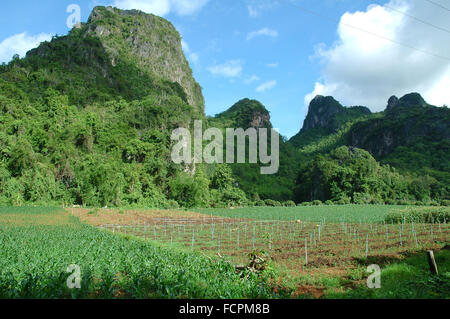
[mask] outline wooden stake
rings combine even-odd
[[[428,261],[430,268],[430,270],[433,274],[438,275],[438,270],[436,262],[434,256],[434,252],[430,250],[428,250],[427,253]]]
[[[307,238],[305,238],[305,264],[308,265],[308,259],[307,244]]]

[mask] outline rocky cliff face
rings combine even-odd
[[[224,125],[228,127],[239,128],[247,128],[251,127],[256,128],[272,128],[271,120],[270,119],[270,114],[267,110],[259,101],[247,99],[243,99],[236,103],[231,108],[226,111],[222,113],[217,115],[214,119],[215,122]]]
[[[86,34],[98,38],[106,51],[113,66],[121,59],[137,65],[140,70],[149,72],[170,81],[179,83],[186,93],[189,104],[200,111],[204,112],[204,100],[200,85],[194,80],[191,69],[183,53],[180,35],[170,22],[157,16],[136,10],[121,10],[110,7],[94,7],[86,26]]]
[[[411,93],[406,95],[399,99],[395,96],[393,96],[388,100],[388,104],[386,110],[387,111],[392,111],[399,108],[404,107],[424,107],[428,106],[428,105],[421,95],[418,93]]]
[[[306,118],[303,125],[303,130],[307,130],[317,128],[331,128],[333,120],[335,115],[343,111],[343,106],[332,97],[330,96],[326,97],[318,95],[311,102],[309,106],[309,110]]]
[[[417,142],[423,143],[425,141],[436,142],[450,139],[450,110],[446,108],[442,108],[429,105],[418,93],[412,93],[406,95],[399,99],[394,96],[389,99],[387,108],[383,117],[369,120],[357,124],[351,129],[350,136],[350,145],[367,150],[377,158],[381,158],[391,153],[399,146],[404,146],[411,145]]]
[[[362,106],[346,107],[343,106],[331,96],[326,97],[318,95],[310,102],[308,113],[304,121],[303,127],[299,133],[290,139],[291,144],[297,147],[302,147],[326,135],[335,133],[342,126],[349,121],[366,116],[370,116],[371,112],[368,108]]]
[[[308,113],[303,126],[302,131],[306,131],[312,129],[324,129],[330,133],[336,131],[342,123],[351,118],[371,114],[370,110],[368,108],[359,106],[353,107],[344,107],[331,96],[326,97],[318,95],[312,100],[310,104]]]

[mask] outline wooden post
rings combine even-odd
[[[430,271],[434,274],[436,275],[438,274],[438,270],[436,262],[434,256],[434,252],[430,250],[428,251],[427,252],[428,262],[430,267]]]
[[[305,236],[305,265],[308,265],[308,256],[307,243],[307,239]]]

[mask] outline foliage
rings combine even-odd
[[[229,299],[250,298],[269,298],[271,294],[256,275],[249,274],[246,278],[240,278],[232,265],[221,259],[212,260],[201,255],[165,248],[155,243],[142,240],[133,237],[116,235],[81,224],[75,218],[67,216],[62,210],[35,208],[18,208],[10,209],[0,208],[0,239],[2,246],[0,253],[0,298],[163,298],[225,298]],[[81,289],[68,290],[66,282],[70,274],[65,271],[72,264],[77,264],[81,269]],[[20,225],[10,225],[4,224],[10,214],[15,222],[21,220],[26,224]],[[41,220],[45,225],[34,225]]]
[[[346,298],[371,299],[441,299],[449,297],[450,289],[450,250],[445,250],[435,251],[435,257],[439,267],[439,275],[434,275],[430,273],[425,253],[415,254],[406,256],[403,260],[397,260],[389,263],[382,268],[381,277],[381,289],[373,289],[367,288],[364,280],[364,285],[359,286],[355,289],[344,292],[329,293],[326,297],[331,299],[336,298],[342,299]]]
[[[319,155],[311,162],[303,166],[298,176],[295,197],[298,202],[318,200],[322,201],[331,200],[339,204],[346,204],[350,202],[358,204],[382,204],[392,200],[416,200],[423,201],[440,198],[441,194],[446,192],[445,188],[430,176],[418,177],[401,175],[394,169],[389,166],[381,166],[367,151],[343,146],[331,152],[327,156]]]
[[[171,142],[170,135],[175,128],[188,127],[192,120],[204,118],[201,91],[193,92],[195,105],[191,105],[185,89],[176,82],[171,82],[172,71],[162,72],[163,62],[140,60],[140,55],[132,50],[123,33],[131,33],[137,24],[151,21],[152,31],[145,35],[147,41],[159,43],[158,50],[168,56],[177,49],[181,38],[171,24],[164,19],[139,13],[132,17],[119,11],[96,7],[89,22],[80,29],[73,29],[67,36],[56,37],[28,53],[26,58],[14,60],[0,69],[0,205],[20,205],[31,203],[43,205],[72,204],[88,206],[177,207],[209,206],[211,202],[210,192],[211,176],[202,172],[188,174],[184,165],[175,165],[170,159]],[[247,198],[229,182],[217,202],[226,205],[244,204]],[[195,89],[198,85],[191,76],[192,72],[183,56],[180,45],[177,59],[170,68],[181,64],[185,74],[183,85]],[[170,36],[170,41],[161,41],[160,36]],[[92,30],[103,30],[104,37]],[[212,186],[212,190],[223,186]]]
[[[389,223],[409,223],[413,222],[418,223],[448,223],[450,220],[450,207],[407,207],[409,208],[398,210],[400,209],[394,210],[385,217],[385,221]]]
[[[394,209],[404,209],[406,206],[370,205],[339,205],[331,206],[321,205],[319,206],[276,207],[249,207],[232,209],[222,208],[198,208],[194,211],[210,215],[232,218],[240,218],[260,220],[269,220],[296,221],[298,220],[316,222],[342,222],[342,221],[359,223],[360,222],[382,222],[389,213]]]

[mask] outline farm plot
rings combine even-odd
[[[427,249],[440,249],[447,245],[450,237],[450,227],[446,218],[429,221],[405,219],[396,221],[397,215],[390,219],[389,210],[404,212],[400,207],[378,207],[352,206],[350,213],[344,214],[340,217],[331,213],[328,207],[322,207],[314,212],[326,212],[322,215],[312,215],[309,207],[299,207],[290,209],[288,215],[283,207],[277,215],[275,209],[261,210],[257,208],[250,208],[247,214],[244,209],[214,210],[202,210],[207,214],[191,213],[183,211],[153,211],[75,210],[74,214],[82,220],[114,233],[123,233],[143,238],[148,242],[157,242],[168,247],[188,252],[200,253],[213,259],[220,257],[230,261],[239,269],[252,264],[252,259],[256,256],[261,256],[265,261],[265,268],[273,271],[270,285],[275,292],[280,289],[289,291],[291,297],[310,295],[318,298],[330,294],[338,294],[364,285],[365,271],[367,265],[374,263],[382,266],[400,262],[409,256]],[[401,296],[400,291],[394,292],[390,290],[379,295],[383,298],[389,296]],[[379,214],[367,216],[368,209]],[[428,278],[424,272],[419,275]],[[414,296],[424,297],[418,293]],[[448,296],[447,292],[440,295]]]
[[[328,222],[324,217],[319,223],[299,220],[274,220],[231,218],[203,215],[196,218],[177,217],[163,218],[154,218],[137,225],[115,224],[106,224],[99,226],[114,232],[121,232],[164,243],[179,246],[187,249],[200,251],[206,254],[230,257],[235,263],[245,263],[248,259],[248,254],[257,251],[264,251],[277,263],[291,268],[302,269],[325,266],[344,266],[356,259],[381,256],[390,256],[408,252],[441,248],[449,240],[450,228],[448,223],[407,223],[403,221],[398,224],[382,222],[363,222],[362,218],[357,222]]]
[[[231,299],[253,298],[269,298],[274,296],[262,281],[255,276],[241,278],[232,265],[222,259],[212,260],[195,252],[189,253],[174,250],[155,243],[124,235],[110,233],[82,223],[66,211],[55,208],[14,207],[0,208],[0,299],[5,298],[223,298]],[[80,289],[70,289],[66,283],[71,273],[67,268],[76,264],[80,270]]]

